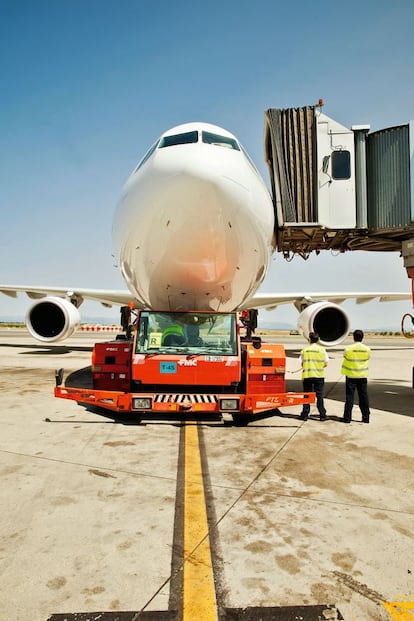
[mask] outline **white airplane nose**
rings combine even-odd
[[[252,294],[264,277],[272,253],[273,209],[270,197],[262,181],[241,150],[199,142],[158,148],[129,181],[121,207],[118,212],[118,241],[121,269],[129,288],[151,308],[172,308],[184,310],[233,310]]]

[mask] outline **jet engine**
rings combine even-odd
[[[78,309],[71,303],[65,299],[57,297],[46,297],[31,306],[27,312],[25,322],[29,333],[36,339],[42,342],[55,342],[70,337],[73,333],[80,323],[80,315]]]
[[[311,304],[304,309],[299,316],[297,324],[298,329],[308,338],[310,332],[315,332],[319,335],[321,344],[325,346],[334,346],[339,344],[345,339],[349,332],[349,318],[343,309],[336,304],[324,301]]]

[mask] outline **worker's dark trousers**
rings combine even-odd
[[[344,421],[351,421],[352,411],[354,403],[354,395],[356,390],[358,394],[359,404],[362,416],[362,420],[365,422],[369,422],[370,414],[369,401],[367,387],[367,378],[354,378],[346,377],[346,400],[344,410]]]
[[[316,392],[316,402],[317,408],[321,417],[324,417],[326,414],[326,410],[324,406],[324,378],[303,378],[303,392]],[[308,416],[310,411],[310,404],[304,404],[301,415],[303,417]]]

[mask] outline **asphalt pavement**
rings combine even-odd
[[[357,405],[350,426],[341,423],[345,389],[340,370],[343,347],[332,349],[326,375],[327,422],[320,422],[313,407],[309,421],[301,422],[297,406],[241,426],[224,425],[221,420],[145,420],[139,423],[130,417],[115,418],[90,412],[75,403],[53,398],[54,370],[63,366],[67,373],[89,365],[92,341],[109,337],[78,334],[61,344],[41,345],[22,330],[0,330],[0,479],[0,621],[36,621],[97,618],[104,620],[196,618],[182,611],[190,604],[197,611],[198,580],[209,572],[212,577],[211,608],[196,619],[279,619],[344,619],[348,621],[410,621],[414,616],[414,392],[412,385],[414,340],[399,338],[369,338],[365,342],[372,347],[370,380],[371,424],[363,425]],[[288,390],[301,390],[298,356],[303,344],[299,336],[275,336],[286,347]],[[192,451],[201,464],[199,478],[195,479],[195,467],[185,461]],[[203,570],[192,577],[186,570],[187,561]],[[190,528],[191,550],[185,550],[186,528]],[[200,508],[194,518],[195,494]],[[195,557],[208,544],[207,555]],[[203,527],[194,532],[190,524]]]

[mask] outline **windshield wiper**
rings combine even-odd
[[[234,353],[230,350],[232,349],[214,348],[209,348],[208,351],[204,352],[207,354],[214,353],[212,354],[217,354],[228,355]]]

